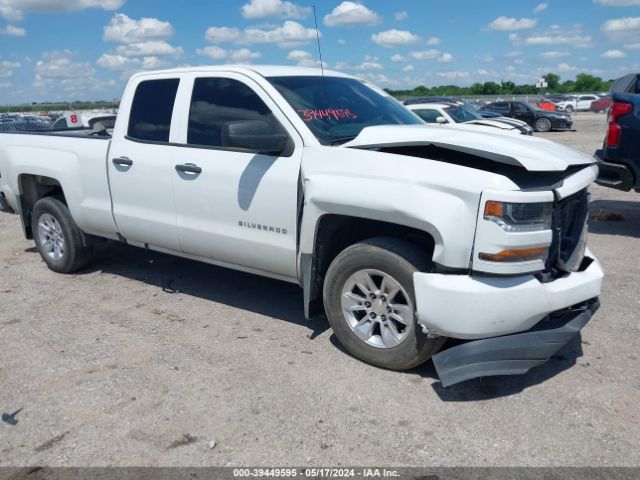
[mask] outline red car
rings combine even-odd
[[[610,96],[606,96],[592,102],[590,107],[590,111],[597,112],[606,112],[609,108],[612,103],[612,100]]]

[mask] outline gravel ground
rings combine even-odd
[[[269,465],[542,466],[640,466],[640,376],[639,361],[640,195],[592,187],[592,212],[602,219],[591,223],[590,245],[607,272],[600,310],[581,335],[549,363],[523,376],[477,379],[446,389],[440,388],[431,363],[408,373],[389,372],[361,363],[343,352],[323,319],[304,321],[301,290],[296,286],[202,264],[114,244],[102,245],[93,267],[77,275],[55,275],[44,266],[31,242],[23,239],[18,217],[0,214],[0,411],[8,414],[20,409],[15,426],[0,422],[0,466]],[[605,115],[579,114],[574,116],[577,132],[549,133],[544,136],[590,153],[602,142]]]

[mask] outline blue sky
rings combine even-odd
[[[119,98],[129,75],[136,71],[190,65],[233,63],[258,63],[318,66],[318,58],[311,4],[316,6],[324,60],[328,67],[356,74],[389,88],[411,88],[418,85],[458,84],[463,85],[490,80],[512,80],[517,83],[534,83],[541,74],[552,71],[569,80],[582,71],[611,79],[640,68],[640,0],[549,0],[545,1],[463,0],[372,0],[352,1],[330,0],[185,0],[181,2],[162,0],[0,0],[0,103],[16,103],[33,101]]]

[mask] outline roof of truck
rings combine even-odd
[[[234,71],[237,72],[253,72],[265,77],[292,76],[321,76],[323,71],[319,68],[313,68],[294,66],[268,65],[202,65],[204,66],[184,67],[166,70],[149,71],[136,74],[137,75],[147,76],[156,74],[177,73],[206,72]],[[353,78],[353,76],[341,72],[325,69],[324,76],[333,76]]]

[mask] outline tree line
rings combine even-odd
[[[455,85],[446,85],[427,87],[422,85],[410,90],[396,90],[386,89],[387,92],[394,96],[450,96],[483,95],[531,94],[548,93],[568,93],[601,92],[608,91],[614,80],[604,80],[599,77],[584,73],[578,74],[575,80],[566,80],[561,83],[561,77],[554,73],[548,73],[542,77],[547,81],[547,87],[541,90],[533,84],[516,85],[513,81],[501,81],[500,83],[489,81],[483,83],[477,82],[467,87],[463,87]]]

